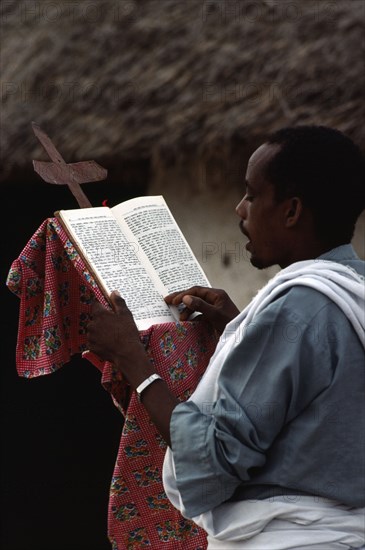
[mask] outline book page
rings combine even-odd
[[[140,260],[139,255],[139,245],[131,237],[124,234],[117,221],[108,207],[96,207],[96,208],[59,211],[58,215],[67,227],[72,240],[92,271],[106,296],[114,290],[118,290],[131,311],[139,329],[143,330],[154,324],[173,321],[174,319],[169,308],[163,300],[164,289],[160,283],[155,283]]]
[[[166,290],[166,294],[185,289],[195,285],[210,286],[209,282],[175,220],[162,196],[153,196],[132,199],[114,207],[111,210],[122,226],[124,222],[152,265],[155,271]]]

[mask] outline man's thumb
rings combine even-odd
[[[205,301],[197,297],[189,295],[187,295],[182,298],[182,302],[191,310],[195,312],[205,313],[211,307]]]
[[[121,296],[118,290],[114,290],[110,295],[110,300],[112,307],[116,314],[117,313],[118,313],[121,308],[123,307],[125,302]]]

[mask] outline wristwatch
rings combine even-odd
[[[144,390],[152,383],[156,380],[161,379],[162,381],[162,377],[156,373],[155,373],[151,375],[146,379],[136,388],[137,398],[140,403],[141,401],[141,395]]]

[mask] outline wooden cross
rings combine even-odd
[[[76,199],[81,208],[90,208],[92,205],[81,188],[80,184],[88,182],[99,181],[104,180],[107,176],[107,170],[100,166],[94,161],[86,161],[67,164],[58,151],[49,137],[36,123],[32,122],[32,127],[35,134],[48,154],[52,162],[46,162],[33,160],[34,169],[46,182],[56,184],[67,185]]]

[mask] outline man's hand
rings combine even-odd
[[[187,320],[193,312],[198,312],[202,313],[205,319],[220,333],[222,333],[227,323],[229,322],[240,313],[238,309],[224,290],[205,287],[196,286],[183,291],[173,293],[165,297],[166,304],[177,306],[182,303],[186,306],[185,310],[180,314],[180,321]]]
[[[92,307],[92,320],[88,323],[87,332],[87,341],[88,349],[98,355],[101,359],[110,361],[117,366],[129,377],[125,371],[128,365],[132,365],[141,358],[146,356],[144,348],[140,340],[138,329],[135,323],[132,315],[125,302],[115,290],[110,296],[110,299],[113,310],[110,310],[104,307],[99,303],[95,302]]]
[[[110,296],[112,311],[95,302],[92,309],[92,320],[88,323],[87,334],[87,342],[89,349],[103,359],[112,362],[123,374],[129,382],[132,388],[136,388],[155,371],[141,342],[138,330],[132,315],[125,302],[115,290]],[[170,433],[170,421],[172,413],[178,402],[165,383],[159,380],[146,388],[142,394],[143,404],[147,410],[152,421],[156,426],[167,444],[171,446]]]

